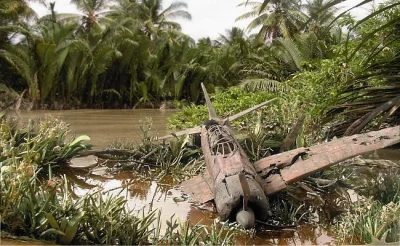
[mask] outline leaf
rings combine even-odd
[[[8,93],[12,91],[5,85],[6,84],[0,83],[0,84],[0,92],[4,92]]]
[[[61,231],[53,228],[51,228],[47,230],[42,233],[41,232],[41,236],[45,236],[49,234],[54,234],[58,235],[63,236],[66,234]]]
[[[83,216],[84,216],[85,212],[82,211],[73,217],[68,223],[65,231],[65,235],[61,238],[59,242],[62,244],[69,244],[74,238],[78,229],[79,223]]]
[[[354,50],[351,55],[347,58],[347,62],[351,61],[352,59],[360,48],[364,46],[366,42],[367,42],[378,32],[388,27],[393,26],[397,23],[398,23],[399,20],[397,18],[393,20],[392,20],[381,26],[380,27],[373,30],[367,34],[365,36],[362,40]]]
[[[45,213],[46,216],[48,221],[52,227],[54,229],[59,230],[60,228],[56,220],[53,216],[54,215],[48,214],[50,213]]]
[[[335,23],[336,23],[337,20],[350,11],[355,8],[359,7],[372,1],[373,0],[366,0],[364,1],[349,9],[348,9],[345,11],[341,13],[337,16],[336,15],[336,19],[335,17],[328,26],[328,28]]]
[[[291,131],[286,137],[283,142],[280,148],[280,152],[284,152],[290,150],[294,142],[296,142],[297,139],[300,135],[305,119],[305,114],[303,114],[293,127]],[[299,147],[298,145],[297,147]]]
[[[358,133],[370,122],[377,116],[390,109],[394,107],[398,107],[400,104],[400,96],[398,96],[388,101],[376,108],[371,112],[353,123],[353,124],[349,126],[345,133],[345,135],[352,135]]]
[[[62,67],[67,56],[69,52],[69,47],[68,47],[63,50],[61,52],[58,56],[57,62],[58,68],[60,71]]]
[[[80,143],[80,142],[85,141],[89,141],[90,139],[90,137],[86,135],[82,135],[80,136],[75,139],[70,143],[69,142],[68,146],[73,146]]]
[[[66,218],[62,218],[61,220],[61,224],[60,229],[61,231],[65,231],[66,227],[67,227],[68,221]]]

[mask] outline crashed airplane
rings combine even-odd
[[[206,161],[206,173],[186,181],[181,184],[184,193],[189,195],[195,200],[202,203],[214,201],[218,213],[222,220],[234,219],[246,229],[254,227],[256,220],[266,221],[269,215],[268,196],[283,190],[289,185],[339,162],[358,155],[400,143],[400,125],[378,131],[347,137],[307,148],[300,148],[267,157],[258,161],[253,165],[250,161],[234,136],[229,122],[245,115],[274,101],[275,99],[270,100],[225,119],[219,119],[212,106],[207,91],[202,83],[202,86],[210,118],[200,126],[182,131],[160,138],[164,139],[187,134],[201,134],[201,147]]]

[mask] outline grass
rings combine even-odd
[[[167,222],[167,229],[164,235],[160,234],[160,227],[163,222],[160,221],[160,214],[155,211],[146,215],[139,216],[133,211],[127,209],[127,201],[123,197],[104,194],[99,190],[92,190],[82,197],[75,199],[70,190],[68,180],[65,176],[61,178],[56,168],[66,163],[67,159],[88,147],[81,142],[88,137],[79,137],[66,140],[68,125],[54,118],[48,118],[38,123],[30,121],[27,127],[16,128],[15,122],[3,118],[0,125],[1,146],[0,217],[2,230],[17,236],[26,236],[38,239],[55,241],[60,244],[122,244],[126,245],[147,244],[211,244],[217,242],[232,243],[235,234],[233,230],[224,226],[220,228],[214,225],[210,228],[200,225],[191,226],[187,224],[180,224],[175,220]],[[186,152],[181,150],[174,152],[173,147],[166,152],[164,146],[153,152],[154,157],[168,154],[169,160],[163,164],[156,164],[167,169],[166,176],[172,168],[177,168],[185,157]],[[142,151],[151,151],[150,140],[138,148]],[[182,141],[177,148],[182,146]]]
[[[336,232],[340,243],[370,243],[383,244],[387,242],[400,242],[400,169],[397,163],[387,161],[381,164],[380,161],[367,161],[356,159],[353,163],[352,173],[347,180],[348,183],[360,197],[358,201],[349,204],[347,213],[341,215],[335,227]]]
[[[129,150],[137,154],[133,157],[135,160],[133,167],[137,171],[144,167],[147,170],[151,170],[151,172],[146,172],[148,178],[159,180],[167,176],[171,176],[174,182],[179,182],[189,178],[203,170],[205,166],[202,153],[200,148],[191,143],[191,140],[189,136],[183,136],[179,138],[172,139],[168,142],[157,142],[153,136],[151,119],[148,119],[138,126],[142,134],[142,142],[138,143],[126,141],[124,142],[115,142],[108,147],[111,149],[122,149]],[[132,168],[126,168],[127,165],[122,164],[122,166],[114,170],[117,171],[132,171]],[[132,156],[118,156],[117,159],[126,158],[132,161]]]
[[[57,168],[65,164],[67,160],[81,151],[87,149],[89,145],[82,143],[89,137],[68,138],[68,124],[50,117],[40,122],[30,121],[27,126],[18,128],[14,121],[2,118],[0,124],[0,162],[1,170],[0,193],[0,217],[2,229],[14,235],[54,241],[61,244],[123,244],[188,245],[199,244],[216,245],[233,244],[240,231],[226,223],[221,225],[215,222],[210,226],[180,223],[172,217],[169,221],[162,221],[160,212],[155,211],[147,215],[140,216],[135,212],[127,209],[125,198],[94,190],[79,198],[73,196],[68,179],[60,174]],[[352,204],[348,202],[344,204],[349,212],[340,216],[336,226],[337,237],[341,243],[349,243],[394,242],[399,240],[400,219],[399,189],[400,185],[399,170],[397,166],[387,166],[382,172],[371,172],[369,167],[358,164],[357,169],[353,166],[332,168],[314,175],[295,186],[270,198],[271,210],[271,225],[296,225],[313,220],[316,214],[311,211],[319,211],[324,205],[324,195],[335,193],[343,198],[345,189],[339,184],[345,182],[350,185],[361,195],[367,197],[365,201]],[[151,127],[140,126],[143,133],[143,142],[139,144],[127,143],[118,143],[113,147],[132,150],[133,155],[121,156],[110,156],[110,158],[125,158],[135,163],[135,168],[130,170],[140,173],[142,168],[147,167],[146,179],[159,180],[167,177],[173,179],[175,183],[204,171],[204,161],[200,149],[187,137],[175,139],[168,143],[154,143],[152,136]],[[255,131],[253,138],[243,142],[253,154],[254,159],[261,158],[267,150],[257,148],[258,144],[264,141],[263,137]],[[299,192],[299,187],[307,190],[307,194],[313,194],[313,198],[305,200]],[[161,225],[166,225],[167,229],[161,234]]]
[[[350,209],[346,214],[342,215],[340,220],[335,227],[337,237],[340,243],[354,243],[359,244],[359,242],[370,244],[368,243],[378,242],[382,243],[387,242],[396,242],[400,241],[400,202],[391,202],[387,204],[383,204],[380,202],[369,199],[364,201],[360,201],[353,204]]]

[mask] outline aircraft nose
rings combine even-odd
[[[242,226],[246,229],[249,229],[254,227],[255,223],[255,216],[253,210],[249,207],[248,206],[247,210],[240,210],[236,215],[236,221]]]

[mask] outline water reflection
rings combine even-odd
[[[65,172],[72,185],[71,190],[76,198],[86,194],[92,189],[100,189],[104,192],[114,195],[121,195],[126,198],[128,208],[134,211],[140,216],[142,212],[146,214],[155,210],[161,210],[161,222],[167,221],[173,216],[182,222],[188,221],[192,225],[198,224],[211,225],[217,217],[211,206],[195,206],[183,198],[180,190],[174,188],[172,183],[167,180],[160,182],[152,180],[144,180],[130,172],[108,178],[97,175],[91,175],[85,171],[67,169]],[[77,135],[85,134],[90,136],[97,149],[104,148],[116,139],[140,140],[140,132],[137,126],[139,120],[143,120],[147,117],[153,117],[153,128],[161,135],[165,134],[166,117],[175,111],[164,111],[143,109],[145,110],[82,110],[60,111],[38,111],[26,112],[22,114],[24,119],[42,117],[48,113],[60,118],[71,124],[72,133]],[[259,226],[256,234],[252,237],[244,236],[238,238],[237,243],[242,244],[269,245],[332,245],[337,244],[328,228],[308,224],[299,226],[294,230],[271,231]],[[400,160],[400,151],[396,149],[384,149],[365,155],[366,158],[379,159]]]
[[[120,175],[117,175],[112,178],[105,178],[101,176],[87,174],[83,175],[82,171],[67,169],[64,172],[72,185],[71,190],[74,196],[80,197],[85,195],[93,188],[101,189],[102,193],[106,196],[124,196],[127,200],[127,208],[135,212],[139,216],[149,213],[156,210],[161,212],[161,221],[168,221],[172,216],[182,222],[186,221],[192,208],[191,203],[182,197],[182,192],[174,187],[168,180],[163,180],[163,183],[149,180],[144,180],[131,173],[124,173]],[[162,230],[167,229],[162,227]],[[79,182],[74,181],[79,180]]]
[[[198,224],[211,225],[217,217],[211,204],[201,206],[196,206],[182,196],[182,192],[174,187],[169,179],[158,182],[151,180],[144,180],[132,173],[124,173],[110,178],[94,175],[77,170],[67,169],[65,172],[71,183],[75,180],[80,180],[73,183],[72,192],[78,196],[83,196],[94,187],[100,189],[105,195],[124,196],[127,200],[127,207],[135,212],[139,216],[149,213],[154,210],[161,211],[161,221],[164,222],[168,220],[172,217],[181,222],[187,221],[192,225]],[[274,245],[294,245],[303,244],[326,245],[335,244],[335,240],[330,234],[328,230],[318,226],[308,225],[303,225],[294,230],[288,230],[272,231],[260,226],[257,227],[257,233],[251,237],[247,235],[240,236],[237,240],[237,244]],[[166,224],[162,222],[161,232],[163,233],[166,228]]]

